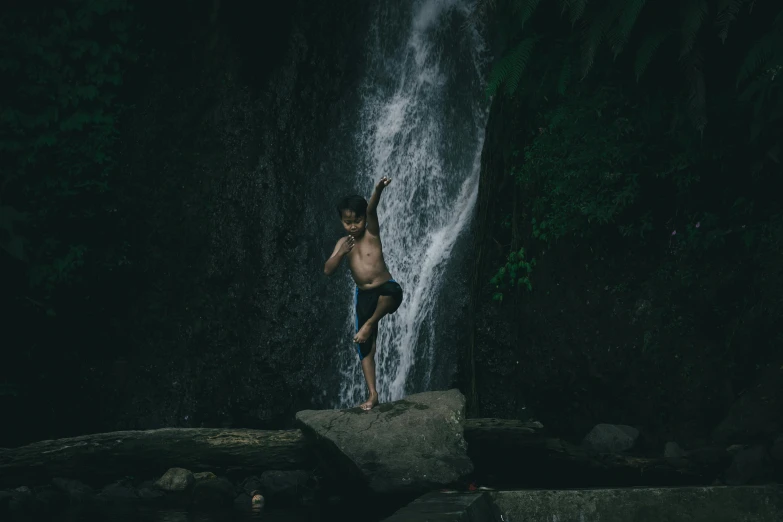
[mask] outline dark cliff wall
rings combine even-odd
[[[349,115],[362,69],[362,45],[368,25],[366,3],[359,1],[232,2],[183,0],[162,4],[143,1],[134,2],[140,60],[126,72],[121,102],[127,106],[119,131],[115,173],[111,180],[115,220],[105,231],[126,249],[126,263],[93,274],[94,287],[84,287],[101,312],[90,316],[63,305],[44,331],[14,343],[12,393],[0,394],[6,414],[2,423],[16,427],[3,435],[5,444],[98,431],[169,426],[285,426],[299,407],[312,406],[325,389],[335,389],[334,341],[343,328],[348,308],[345,273],[327,280],[321,269],[340,232],[333,205],[338,196],[355,189]]]
[[[712,255],[697,263],[689,259],[686,267],[697,280],[692,286],[662,270],[677,256],[664,238],[643,245],[633,240],[618,240],[617,230],[607,226],[584,238],[563,238],[547,249],[535,241],[524,217],[534,202],[534,195],[522,192],[509,173],[520,160],[514,153],[529,143],[536,113],[531,107],[498,96],[492,107],[484,149],[476,225],[472,342],[462,362],[462,382],[469,398],[469,414],[483,417],[536,418],[557,435],[579,440],[597,422],[637,425],[644,435],[641,448],[657,453],[669,439],[690,447],[713,442],[769,442],[781,429],[781,401],[783,394],[776,299],[768,290],[779,270],[766,262],[780,256],[774,245],[754,252],[738,240],[728,239],[719,256]],[[494,287],[489,283],[510,252],[524,246],[538,259],[532,274],[532,291],[522,288],[506,292],[502,302],[492,301]],[[646,199],[647,208],[654,209],[667,197]]]

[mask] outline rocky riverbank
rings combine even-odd
[[[457,389],[416,394],[366,412],[357,408],[341,410],[305,410],[296,415],[301,429],[284,431],[181,429],[107,433],[38,443],[0,451],[0,485],[9,488],[0,492],[0,513],[16,520],[70,510],[98,512],[118,506],[173,506],[199,510],[323,506],[369,501],[379,514],[390,513],[423,494],[444,489],[462,493],[485,487],[494,489],[658,486],[710,486],[762,484],[780,480],[783,469],[782,437],[768,444],[740,444],[684,449],[671,442],[656,455],[645,455],[637,446],[643,434],[632,426],[601,424],[594,427],[579,444],[551,436],[540,422],[493,419],[465,419],[465,398]]]

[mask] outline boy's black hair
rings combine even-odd
[[[341,199],[337,206],[338,215],[342,216],[342,211],[345,210],[353,211],[356,217],[365,217],[368,203],[362,196],[356,195],[350,195]]]

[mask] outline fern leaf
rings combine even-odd
[[[686,55],[683,61],[688,92],[686,102],[686,110],[689,117],[696,128],[702,133],[707,123],[706,110],[706,91],[704,74],[703,59],[699,49],[694,49]]]
[[[758,75],[753,79],[740,95],[739,99],[742,103],[752,105],[753,118],[751,125],[750,141],[754,142],[768,129],[776,126],[777,121],[783,118],[783,96],[776,95],[776,88],[780,84],[775,82],[776,75],[783,69],[783,65],[778,65],[766,70],[764,74]],[[771,159],[777,162],[776,157]]]
[[[570,10],[571,0],[558,0],[559,5],[561,9],[561,15],[565,14],[566,12]]]
[[[729,26],[737,17],[737,15],[743,4],[747,3],[747,0],[719,0],[718,2],[717,13],[715,23],[718,30],[718,36],[724,44],[727,37]]]
[[[629,0],[623,7],[617,23],[607,37],[608,41],[612,48],[615,58],[619,55],[627,42],[631,32],[640,14],[646,3],[646,0]]]
[[[559,75],[556,88],[559,95],[564,95],[567,89],[570,82],[571,76],[571,62],[570,58],[566,57],[565,59]]]
[[[752,76],[776,57],[783,57],[783,36],[780,29],[774,29],[761,37],[749,51],[740,67],[736,83],[738,86]]]
[[[519,43],[515,48],[512,55],[514,58],[511,64],[510,70],[505,81],[505,91],[508,96],[513,96],[523,75],[532,54],[533,49],[539,38],[536,36],[532,36]]]
[[[532,16],[538,6],[540,0],[522,0],[514,4],[514,13],[519,17],[519,26],[521,30],[524,26]]]
[[[587,0],[571,0],[568,5],[570,21],[573,27],[581,19],[584,14],[587,2]]]
[[[682,46],[680,54],[680,58],[684,57],[692,51],[699,31],[707,15],[708,9],[706,0],[688,0],[681,8],[680,15],[682,42]]]
[[[763,89],[756,97],[753,112],[754,116],[758,119],[762,115],[765,103],[768,99],[769,95],[769,89]]]
[[[738,100],[743,103],[748,103],[754,99],[758,94],[769,87],[769,78],[765,76],[754,79],[746,86],[738,96]]]
[[[593,17],[591,21],[586,23],[585,30],[585,39],[583,44],[582,69],[582,77],[587,76],[594,62],[595,57],[600,46],[603,41],[607,36],[607,32],[612,23],[617,17],[619,13],[616,2],[613,1],[599,13]]]
[[[509,54],[500,59],[492,66],[485,91],[487,97],[491,97],[495,95],[499,87],[507,77],[510,71],[511,61],[511,55]]]
[[[646,70],[653,57],[662,43],[670,36],[672,30],[664,29],[659,29],[648,34],[637,50],[634,66],[634,70],[636,77],[637,82]]]
[[[539,38],[534,36],[525,39],[519,43],[505,56],[498,61],[492,68],[487,82],[486,93],[488,97],[494,96],[501,85],[507,82],[513,76],[517,76],[514,87],[509,94],[513,94],[530,57],[533,47]],[[506,91],[509,92],[508,85]]]

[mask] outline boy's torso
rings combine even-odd
[[[348,255],[350,268],[354,279],[359,288],[365,290],[377,287],[392,278],[390,274],[384,260],[380,238],[365,231],[362,237],[357,239],[354,247]]]

